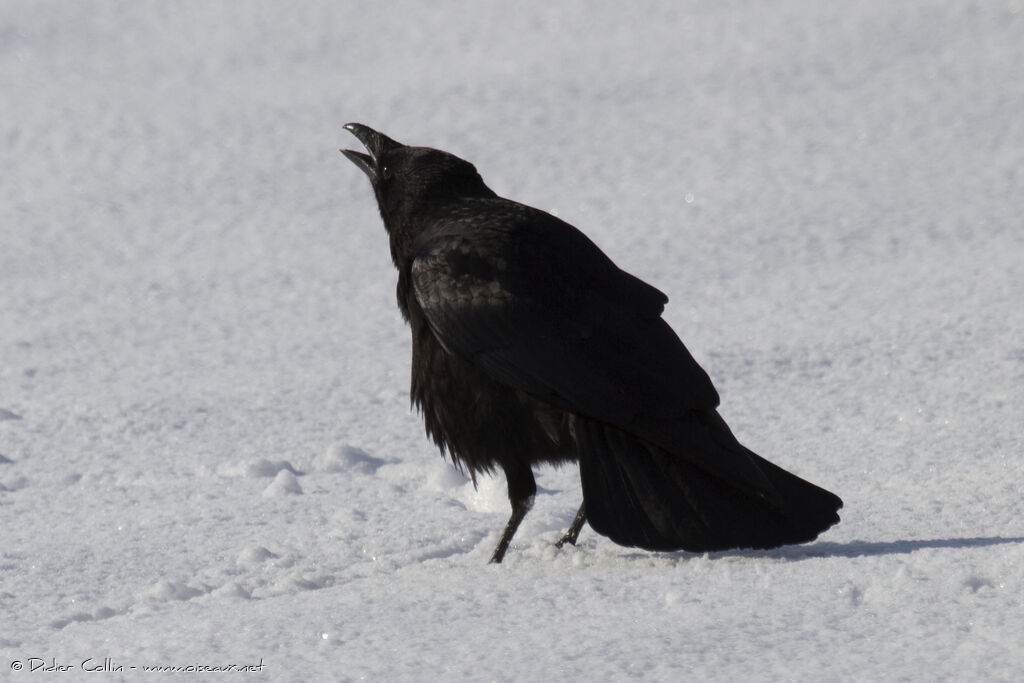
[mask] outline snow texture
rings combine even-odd
[[[0,5],[0,506],[0,664],[3,680],[27,680],[32,666],[106,666],[104,680],[137,680],[142,666],[258,666],[245,680],[1018,680],[1024,665],[1024,16],[1021,1],[765,3],[52,2],[5,0]],[[762,552],[650,553],[616,546],[585,528],[578,547],[553,547],[581,500],[576,469],[541,470],[538,500],[502,566],[485,564],[509,511],[501,478],[471,483],[437,454],[408,405],[409,337],[394,302],[395,275],[367,179],[336,150],[357,144],[341,125],[361,120],[402,141],[447,149],[474,162],[496,192],[557,214],[584,230],[618,263],[670,295],[666,316],[721,390],[724,417],[751,449],[844,497],[843,522],[812,544]]]

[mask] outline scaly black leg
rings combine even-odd
[[[518,466],[514,468],[506,468],[509,500],[512,508],[512,512],[501,537],[489,561],[491,563],[497,563],[501,562],[519,525],[532,507],[536,490],[536,483],[531,470],[529,466],[522,467]]]
[[[563,537],[556,543],[556,547],[561,548],[567,542],[575,547],[577,539],[586,520],[585,501],[580,507],[571,525]]]

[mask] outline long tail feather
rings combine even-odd
[[[715,453],[669,452],[606,424],[581,418],[574,425],[579,447],[581,479],[588,520],[593,529],[620,544],[655,550],[685,550],[698,552],[734,548],[769,548],[812,540],[839,520],[837,512],[843,502],[835,495],[796,476],[761,458],[738,443],[716,412],[701,416],[706,428],[715,431],[714,439],[700,439],[700,447],[737,448],[761,470],[773,490],[758,492],[698,465],[702,459],[717,457]],[[688,446],[681,443],[676,451],[683,451]]]

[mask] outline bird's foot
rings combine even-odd
[[[583,525],[586,521],[585,502],[580,508],[570,527],[560,540],[555,544],[557,548],[562,548],[565,543],[575,546]]]

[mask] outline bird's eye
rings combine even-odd
[[[391,167],[387,165],[384,165],[381,170],[381,177],[385,180],[389,180],[392,178],[393,174]]]

